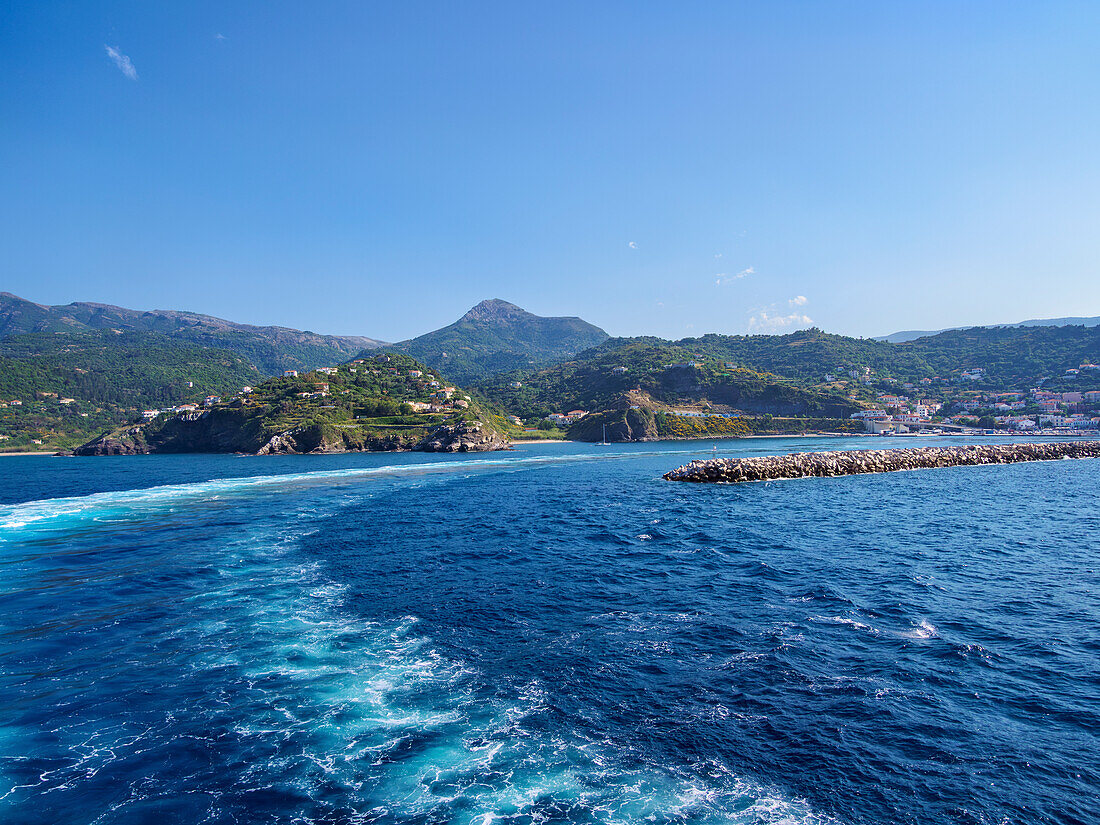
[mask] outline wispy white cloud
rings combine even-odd
[[[789,299],[788,304],[793,307],[796,306],[803,306],[807,303],[808,299],[804,296],[799,295],[793,298]]]
[[[722,285],[734,281],[743,279],[755,273],[755,269],[751,266],[735,273],[718,273],[716,276],[716,285]]]
[[[628,247],[632,249],[637,249],[637,243],[633,241],[629,241],[631,242],[628,242]]]
[[[758,314],[750,317],[748,324],[749,331],[759,333],[772,333],[802,329],[813,325],[813,320],[805,314],[799,313],[794,313],[787,315],[775,315],[766,310],[761,310]]]
[[[226,36],[221,33],[217,33],[213,36],[215,40],[222,41],[226,40]]]
[[[134,80],[138,80],[138,74],[132,62],[129,57],[121,53],[117,47],[105,45],[104,47],[107,54],[121,72],[128,78]]]

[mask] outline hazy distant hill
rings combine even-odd
[[[265,374],[275,374],[287,369],[299,369],[336,364],[347,360],[363,350],[379,347],[382,342],[362,336],[333,336],[275,326],[252,326],[196,313],[168,310],[139,311],[105,304],[78,302],[60,306],[48,306],[34,303],[8,293],[0,293],[0,338],[26,333],[92,330],[113,330],[159,333],[186,343],[228,350],[243,355]]]
[[[464,384],[495,374],[514,369],[545,365],[564,359],[604,341],[610,337],[603,330],[576,317],[539,317],[499,298],[481,302],[453,324],[391,347],[441,371],[457,383]]]
[[[1042,327],[1050,326],[1055,327],[1077,325],[1081,326],[1092,327],[1100,325],[1100,316],[1092,317],[1070,317],[1050,319],[1033,319],[1013,324],[999,325],[993,328]],[[945,329],[928,331],[912,330],[893,333],[889,335],[877,337],[873,340],[884,341],[890,343],[902,343],[951,331],[973,329],[977,327],[956,327]]]

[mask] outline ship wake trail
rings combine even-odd
[[[320,486],[352,485],[369,481],[443,475],[459,476],[474,473],[518,471],[550,465],[593,461],[622,460],[669,453],[631,451],[627,453],[592,453],[549,456],[516,456],[403,463],[371,467],[322,470],[300,473],[273,474],[215,479],[208,481],[96,493],[82,496],[45,499],[0,506],[0,540],[23,540],[27,537],[18,530],[28,527],[72,528],[86,522],[109,522],[128,519],[140,519],[178,507],[302,490]],[[684,450],[684,454],[698,451]]]
[[[54,676],[22,682],[22,705],[0,715],[11,735],[0,742],[0,809],[33,811],[35,799],[52,799],[51,807],[29,823],[96,819],[82,807],[88,797],[112,800],[96,821],[135,821],[155,810],[166,820],[218,822],[602,822],[824,822],[806,804],[732,773],[716,761],[671,766],[652,763],[628,745],[585,733],[556,709],[540,683],[493,685],[478,670],[439,652],[412,615],[389,622],[363,620],[354,612],[348,588],[330,579],[321,563],[305,554],[300,543],[334,513],[319,515],[304,505],[232,538],[219,534],[166,567],[162,556],[131,547],[126,573],[113,582],[110,600],[67,584],[67,601],[88,606],[68,613],[82,625],[61,631],[50,620],[32,629],[2,626],[4,638],[27,637],[19,655],[0,672],[10,696],[17,681],[52,662]],[[79,673],[99,668],[96,692],[84,691]],[[163,488],[153,495],[178,499],[183,488]],[[209,495],[212,489],[187,485],[187,495]],[[84,590],[103,589],[106,581],[92,577]],[[51,661],[59,644],[69,648],[62,661]],[[150,553],[148,570],[134,555]]]

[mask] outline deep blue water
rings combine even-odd
[[[731,486],[673,484],[659,476],[713,446],[701,442],[618,446],[532,445],[514,453],[450,457],[404,454],[298,457],[168,456],[101,459],[3,458],[0,465],[0,819],[4,823],[720,823],[1094,823],[1100,821],[1100,460],[1068,461]],[[717,441],[721,455],[884,444],[884,439]]]

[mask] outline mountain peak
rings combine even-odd
[[[498,297],[480,302],[453,324],[395,345],[394,349],[407,353],[428,366],[440,369],[451,380],[464,384],[511,370],[545,365],[565,358],[603,342],[609,337],[603,330],[575,317],[540,317]]]
[[[516,305],[498,298],[484,300],[473,307],[460,320],[497,321],[531,316],[528,312]]]

